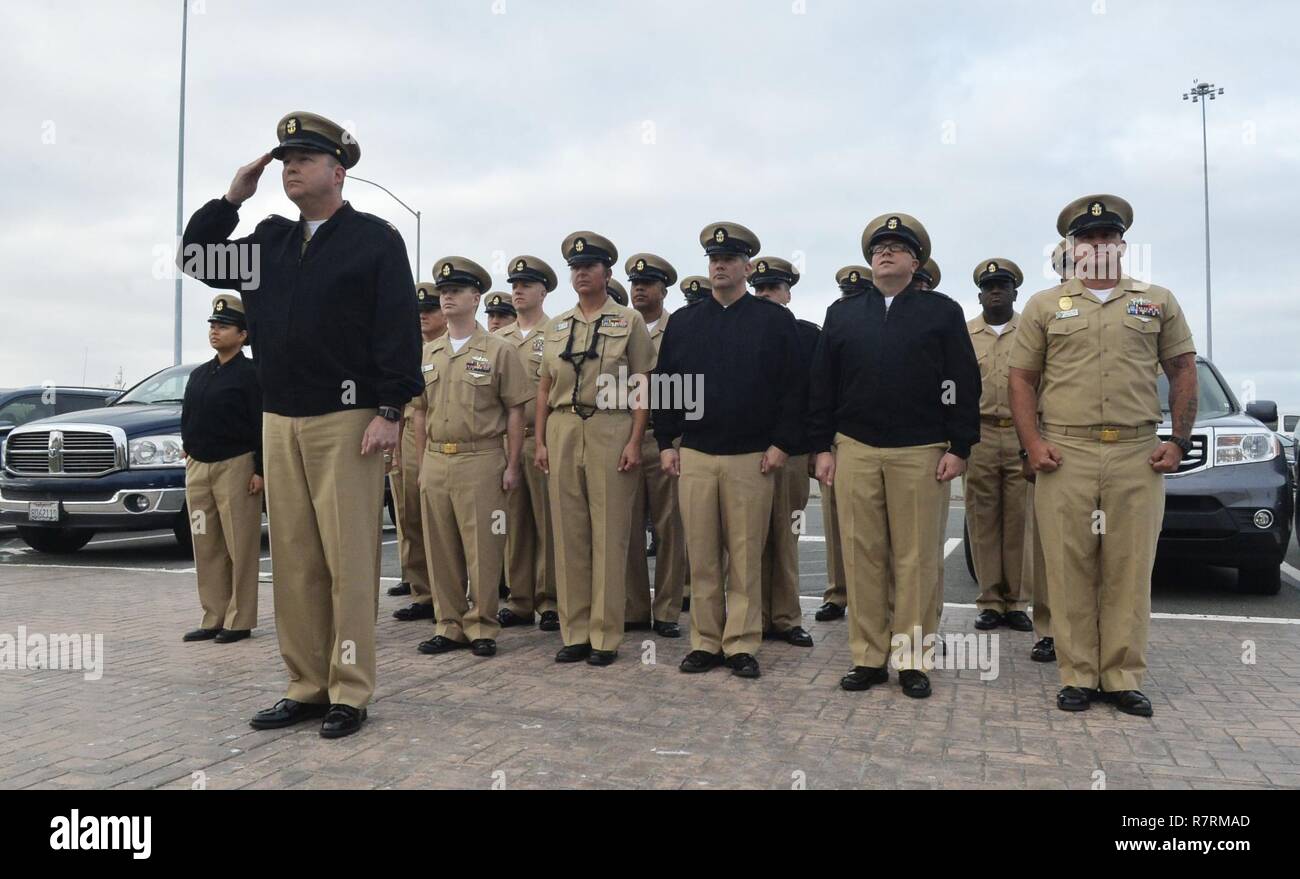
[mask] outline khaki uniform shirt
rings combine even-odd
[[[655,364],[656,352],[641,315],[632,308],[621,306],[608,297],[601,311],[589,322],[583,318],[580,307],[573,308],[552,319],[546,326],[546,340],[541,372],[552,381],[547,404],[554,410],[573,409],[576,386],[578,404],[590,410],[630,409],[628,380],[634,374],[647,374]],[[580,373],[573,367],[580,362],[576,356],[572,363],[559,357],[567,351],[579,356],[591,349],[593,333],[599,335],[594,344],[596,357],[581,359]],[[597,393],[600,386],[606,387],[597,406]]]
[[[517,323],[511,324],[498,330],[495,335],[510,343],[516,350],[534,392],[534,398],[527,403],[525,408],[526,430],[531,433],[534,423],[536,404],[535,395],[540,376],[540,369],[545,349],[546,333],[549,320],[544,318],[524,337]]]
[[[511,345],[477,325],[474,332],[457,353],[453,353],[449,333],[424,345],[421,369],[425,384],[424,393],[412,401],[414,408],[425,411],[427,440],[434,443],[471,443],[500,438],[507,430],[508,407],[525,404],[535,397],[535,390],[529,382],[521,361]]]
[[[980,407],[980,415],[986,418],[1011,419],[1008,392],[1008,364],[1015,341],[1015,333],[1021,316],[1014,312],[1000,335],[990,328],[982,314],[967,323],[980,369],[982,388]]]
[[[1009,366],[1040,372],[1040,407],[1042,423],[1069,426],[1134,428],[1157,424],[1163,419],[1157,392],[1157,367],[1160,362],[1195,350],[1191,332],[1179,304],[1170,290],[1122,276],[1104,304],[1076,278],[1032,296],[1021,317]]]

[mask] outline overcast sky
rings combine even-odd
[[[804,268],[791,308],[820,324],[840,265],[863,262],[859,239],[867,219],[890,210],[912,213],[928,227],[943,277],[940,288],[976,314],[973,266],[992,255],[1014,259],[1027,274],[1020,300],[1051,284],[1043,270],[1060,208],[1085,193],[1113,192],[1135,205],[1129,241],[1149,278],[1179,296],[1204,354],[1206,319],[1200,111],[1180,97],[1198,76],[1227,88],[1208,108],[1215,305],[1214,358],[1233,384],[1300,412],[1300,292],[1287,267],[1300,217],[1300,106],[1294,45],[1300,14],[1295,5],[1075,0],[1016,2],[634,2],[529,0],[280,4],[190,0],[184,215],[224,192],[236,168],[273,146],[277,119],[294,109],[318,112],[353,128],[363,152],[355,173],[381,182],[423,213],[421,280],[439,255],[460,254],[485,264],[503,290],[506,259],[520,252],[543,256],[564,274],[558,246],[567,233],[585,227],[611,238],[624,257],[642,249],[662,254],[684,275],[705,271],[697,233],[708,222],[730,218],[756,231],[766,252],[792,259]],[[0,140],[5,196],[0,201],[0,386],[59,381],[109,385],[121,367],[127,385],[172,362],[173,281],[158,271],[174,241],[181,2],[7,2],[0,36],[4,138]],[[212,290],[185,279],[184,360],[210,357],[205,332]],[[397,225],[415,262],[416,221],[381,191],[352,180],[344,197]],[[270,212],[297,217],[280,186],[277,162],[241,214],[241,235]],[[546,302],[551,315],[571,306],[574,294],[564,283]]]

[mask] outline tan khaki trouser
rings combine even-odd
[[[769,525],[775,476],[759,471],[763,453],[712,456],[685,447],[680,451],[681,472],[678,489],[691,569],[692,597],[690,610],[692,649],[729,655],[756,654],[762,637],[762,560],[764,540]]]
[[[262,494],[249,495],[248,488],[255,466],[253,452],[221,461],[208,463],[187,457],[185,475],[186,503],[191,526],[199,599],[203,614],[200,626],[205,629],[222,628],[234,630],[253,629],[257,623],[258,585],[261,538]]]
[[[1159,441],[1154,436],[1110,443],[1045,433],[1045,438],[1062,453],[1062,465],[1052,473],[1038,473],[1035,491],[1036,522],[1043,546],[1056,649],[1062,685],[1118,691],[1140,689],[1146,666],[1145,656],[1150,616],[1151,575],[1165,503],[1163,479],[1147,462]]]
[[[460,642],[496,638],[501,628],[498,620],[499,584],[504,562],[506,535],[506,496],[501,483],[507,460],[503,448],[450,454],[426,450],[420,474],[424,538],[429,551],[429,568],[435,615],[435,634]]]
[[[382,453],[359,454],[365,429],[378,412],[369,408],[307,417],[285,417],[266,412],[263,422],[263,451],[272,558],[274,609],[280,649],[291,678],[286,697],[300,702],[344,704],[359,708],[368,703],[375,687],[375,628],[378,598],[384,463]]]
[[[522,447],[521,464],[524,478],[522,484],[507,495],[506,578],[510,593],[506,607],[515,614],[526,617],[532,614],[556,610],[556,586],[553,533],[551,526],[546,475],[534,466],[535,438],[526,436]]]
[[[807,469],[808,455],[788,457],[784,466],[773,475],[773,498],[763,555],[761,581],[762,597],[762,627],[764,631],[783,632],[802,624],[802,613],[799,601],[800,585],[798,554],[799,537],[803,530],[803,512],[808,502],[810,491]],[[800,513],[797,524],[794,515]]]
[[[402,579],[410,584],[412,601],[416,603],[429,604],[432,600],[422,522],[419,483],[419,473],[424,451],[424,438],[416,435],[413,420],[407,419],[404,423],[401,436],[400,467],[389,474],[397,521],[399,555]]]
[[[943,563],[944,530],[940,524],[950,496],[951,482],[939,482],[935,477],[939,460],[947,449],[943,443],[897,448],[872,447],[839,433],[835,437],[837,503],[847,579],[849,638],[854,666],[884,667],[891,656],[891,633],[915,639],[918,629],[922,639],[936,630],[936,596]],[[916,668],[915,658],[910,648],[897,653],[899,669]],[[894,595],[891,626],[890,596],[891,569]]]
[[[827,587],[823,596],[823,603],[831,603],[843,608],[847,603],[846,583],[842,547],[840,539],[838,516],[833,486],[821,486],[822,515],[825,538],[827,569]]]
[[[651,438],[643,443],[641,464],[633,510],[632,533],[629,543],[629,563],[627,581],[626,620],[645,624],[654,621],[677,622],[681,612],[682,593],[687,567],[683,532],[679,508],[677,480],[662,471],[657,443]],[[648,562],[642,525],[647,503],[658,540],[655,568],[653,608],[651,602]]]
[[[585,420],[568,410],[555,410],[547,420],[547,443],[550,471],[548,488],[555,548],[558,609],[564,645],[590,644],[594,650],[614,651],[622,641],[626,603],[626,579],[637,476],[635,472],[620,473],[616,467],[631,434],[632,416],[627,412],[601,412]]]
[[[1015,428],[981,423],[981,441],[973,447],[964,479],[966,518],[979,593],[975,604],[979,610],[991,609],[1000,613],[1026,610],[1030,596],[1027,582],[1023,576],[1026,495],[1028,484],[1022,476],[1018,439]]]
[[[1029,489],[1026,496],[1025,534],[1023,552],[1023,579],[1031,585],[1032,605],[1032,618],[1036,637],[1040,639],[1053,637],[1051,621],[1050,602],[1047,592],[1046,569],[1042,545],[1035,522],[1034,493],[1034,483],[1027,483]]]

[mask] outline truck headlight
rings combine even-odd
[[[134,468],[159,467],[182,467],[184,462],[181,436],[175,435],[162,435],[136,438],[128,441],[130,466]]]
[[[1275,435],[1267,431],[1215,433],[1215,466],[1242,463],[1253,463],[1270,461],[1280,453],[1279,443]]]

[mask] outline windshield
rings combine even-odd
[[[179,403],[183,401],[186,382],[191,371],[195,368],[195,364],[184,364],[163,370],[143,380],[120,396],[112,405],[139,404]]]
[[[1220,417],[1232,414],[1237,411],[1227,391],[1220,382],[1216,375],[1204,361],[1197,361],[1198,383],[1198,400],[1197,421]],[[1170,412],[1168,379],[1162,370],[1158,376],[1158,390],[1163,415],[1167,421]]]

